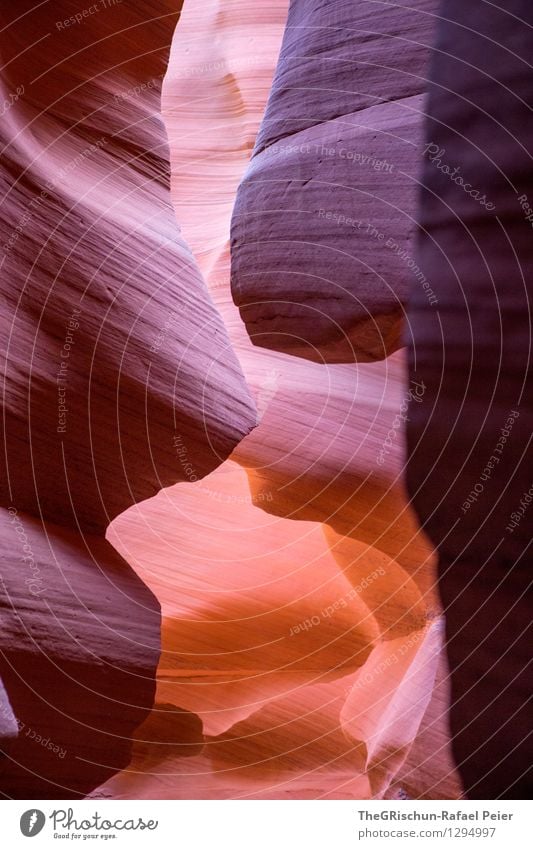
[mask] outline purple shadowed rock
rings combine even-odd
[[[117,514],[175,482],[210,473],[256,424],[255,410],[222,321],[213,305],[192,254],[180,234],[170,199],[167,139],[160,115],[160,89],[179,6],[176,2],[120,4],[83,18],[82,24],[63,24],[76,9],[71,2],[40,3],[7,0],[0,11],[0,25],[6,31],[0,45],[4,67],[0,80],[6,110],[0,126],[4,165],[0,175],[3,199],[0,224],[2,308],[4,429],[6,451],[2,453],[0,501],[52,521],[102,533]],[[189,472],[176,453],[176,437],[186,446]]]
[[[434,30],[436,0],[384,4],[368,0],[352,3],[293,0],[270,98],[250,165],[239,189],[232,224],[232,294],[254,344],[321,362],[371,361],[383,358],[399,347],[406,299],[413,279],[431,303],[435,303],[430,281],[419,270],[412,255],[412,247],[428,57]]]
[[[0,617],[0,673],[16,722],[19,737],[11,743],[0,777],[0,791],[9,798],[69,798],[83,796],[130,761],[133,731],[147,718],[154,698],[156,669],[160,651],[160,603],[106,540],[77,533],[12,510],[0,510]]]
[[[408,424],[408,487],[423,526],[440,552],[440,593],[445,606],[452,691],[451,724],[454,750],[467,795],[473,798],[530,798],[533,756],[529,700],[533,682],[528,670],[531,655],[530,571],[529,547],[533,518],[533,483],[531,437],[533,430],[533,371],[531,367],[531,303],[533,296],[533,124],[531,108],[533,101],[533,8],[529,0],[484,5],[483,12],[462,0],[445,0],[438,35],[429,100],[417,260],[438,297],[438,314],[431,308],[421,290],[414,285],[406,335],[410,348],[410,372],[428,386],[422,403],[410,405]]]

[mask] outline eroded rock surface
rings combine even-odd
[[[2,334],[7,341],[4,364],[5,453],[2,457],[0,500],[50,520],[103,533],[110,520],[131,504],[155,494],[161,487],[210,472],[255,424],[255,413],[221,320],[212,305],[194,259],[180,235],[169,197],[167,140],[160,115],[159,93],[179,4],[147,2],[110,6],[76,24],[58,26],[79,10],[73,2],[43,3],[3,3],[1,23],[5,25],[3,95],[24,89],[2,119],[3,170],[2,238],[4,247]]]
[[[428,59],[438,3],[433,0],[384,4],[368,0],[353,3],[292,0],[273,86],[249,167],[238,191],[232,225],[232,294],[254,345],[287,352],[319,362],[362,362],[382,359],[400,346],[405,303],[413,281],[433,304],[430,279],[422,275],[411,255]]]
[[[4,796],[66,798],[85,794],[130,761],[132,734],[151,708],[160,643],[159,602],[102,537],[109,521],[131,505],[180,480],[198,479],[215,468],[254,425],[257,417],[240,369],[192,254],[181,236],[170,201],[167,140],[160,114],[160,89],[181,2],[102,3],[83,10],[71,0],[49,3],[8,0],[1,5],[2,187],[1,233],[3,422],[5,443],[0,470],[0,504],[9,510],[2,519],[0,671],[20,732],[7,754],[1,784]]]
[[[0,671],[19,730],[17,741],[10,745],[1,778],[2,793],[11,798],[63,798],[82,796],[130,760],[132,731],[145,719],[154,699],[154,670],[159,658],[159,633],[160,611],[156,598],[106,540],[86,535],[83,539],[75,532],[10,510],[1,512],[0,588],[1,592]]]
[[[528,798],[531,794],[531,678],[528,671],[530,651],[530,571],[528,559],[532,522],[531,434],[533,430],[531,350],[531,307],[533,268],[532,76],[529,62],[533,48],[531,4],[518,1],[487,6],[482,17],[461,0],[448,0],[443,4],[429,98],[418,252],[419,266],[430,277],[439,301],[438,317],[415,286],[409,316],[410,369],[428,385],[424,403],[410,405],[408,486],[423,525],[440,551],[439,586],[446,612],[448,651],[452,681],[451,725],[455,755],[470,798]]]
[[[457,798],[461,790],[450,757],[446,724],[447,698],[440,611],[434,591],[433,552],[418,528],[403,491],[401,423],[409,394],[423,395],[424,386],[405,385],[405,366],[400,352],[379,363],[325,366],[253,345],[230,296],[230,222],[234,197],[256,138],[282,38],[287,8],[285,0],[259,7],[244,0],[227,3],[211,0],[205,4],[187,3],[177,29],[164,88],[163,107],[171,147],[172,191],[177,215],[224,320],[257,405],[260,423],[222,466],[200,482],[181,483],[120,516],[111,526],[108,537],[162,601],[163,649],[158,674],[158,702],[173,705],[188,726],[187,747],[164,751],[155,768],[139,745],[134,748],[134,769],[121,772],[92,794],[99,798],[365,798],[406,792],[415,797]],[[149,731],[156,743],[164,736],[165,720],[156,713]],[[189,712],[201,718],[205,742],[202,751]]]
[[[5,762],[5,758],[17,736],[18,732],[18,725],[2,681],[0,680],[0,775]]]

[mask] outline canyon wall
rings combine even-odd
[[[187,476],[181,445],[199,477],[211,472],[255,424],[256,414],[228,338],[189,249],[181,237],[170,201],[167,137],[160,117],[160,89],[180,4],[150,2],[97,4],[81,13],[75,2],[36,3],[20,1],[2,3],[2,191],[2,352],[4,449],[0,469],[2,517],[0,673],[20,733],[5,755],[0,788],[7,797],[63,798],[84,795],[131,759],[131,735],[152,708],[160,641],[160,602],[103,538],[108,523],[128,506]]]
[[[417,257],[423,273],[430,275],[439,303],[438,315],[414,285],[407,332],[410,372],[428,385],[425,404],[411,406],[408,426],[409,454],[407,478],[414,505],[440,553],[439,588],[446,610],[448,654],[451,668],[451,724],[455,754],[470,798],[530,798],[532,763],[529,666],[531,614],[528,551],[531,539],[531,435],[533,431],[531,351],[531,283],[533,276],[533,178],[531,154],[533,84],[529,62],[533,48],[531,4],[516,1],[488,6],[482,16],[458,0],[445,1],[432,68],[428,107]]]
[[[247,332],[230,293],[230,227],[235,195],[248,166],[267,101],[286,22],[287,2],[278,2],[261,9],[242,0],[213,2],[185,4],[175,35],[163,92],[163,111],[171,149],[172,193],[178,219],[225,323],[258,410],[259,425],[207,479],[182,483],[127,511],[112,524],[108,538],[161,600],[163,613],[163,647],[150,737],[134,747],[133,768],[112,778],[92,795],[101,798],[283,798],[458,797],[460,788],[450,756],[447,731],[447,693],[442,648],[442,621],[435,591],[433,552],[418,528],[403,491],[401,419],[410,396],[423,397],[422,384],[405,385],[405,363],[400,352],[379,363],[323,365],[261,347]],[[180,715],[187,743],[175,751],[161,746],[172,710]],[[193,716],[201,718],[202,736]]]
[[[438,6],[437,0],[391,3],[363,0],[353,3],[292,0],[272,88],[249,166],[238,190],[232,224],[232,293],[252,342],[259,346],[294,354],[320,363],[365,362],[383,359],[400,347],[405,306],[413,281],[433,303],[430,279],[418,273],[413,257],[413,240],[428,61]]]

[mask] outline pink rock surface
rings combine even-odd
[[[188,723],[189,757],[170,751],[153,766],[137,746],[130,768],[110,780],[91,795],[103,798],[365,798],[402,792],[421,797],[457,797],[460,790],[450,757],[446,723],[447,685],[441,654],[441,625],[434,591],[432,552],[408,508],[399,475],[403,464],[399,415],[405,402],[404,367],[401,354],[376,364],[323,366],[252,346],[229,292],[229,235],[233,200],[253,145],[267,97],[285,21],[287,4],[279,2],[259,10],[242,0],[229,3],[186,4],[175,35],[162,103],[171,146],[172,190],[178,218],[224,320],[258,408],[260,424],[237,448],[230,459],[203,481],[183,483],[130,510],[114,522],[107,536],[161,600],[163,613],[163,651],[158,674],[158,702],[201,717],[205,746],[199,753],[197,729]],[[366,697],[364,717],[359,717],[353,706],[360,689]],[[157,740],[161,717],[153,716],[152,732]],[[416,671],[416,687],[410,687],[409,669]]]
[[[158,672],[157,699],[201,718],[203,752],[194,752],[200,741],[192,724],[178,751],[168,751],[154,764],[137,745],[128,771],[110,780],[95,795],[171,798],[206,798],[363,797],[384,794],[404,767],[406,775],[414,770],[405,760],[432,695],[432,683],[438,668],[440,635],[437,623],[430,624],[421,592],[400,566],[367,544],[352,549],[350,562],[340,560],[338,547],[319,523],[290,521],[269,515],[262,508],[270,493],[251,495],[244,470],[228,462],[201,483],[178,485],[128,512],[114,523],[107,536],[162,601],[162,654]],[[441,752],[439,765],[430,770],[429,788],[440,780],[443,792],[453,795],[453,781],[448,777]],[[159,717],[155,712],[151,732],[158,740]],[[432,724],[442,725],[442,699]],[[363,712],[354,711],[354,701],[366,704]],[[425,789],[411,776],[418,795]],[[446,744],[436,732],[437,749]]]
[[[199,477],[211,471],[255,424],[255,415],[241,372],[220,319],[209,298],[195,262],[177,227],[169,196],[167,140],[160,116],[159,92],[172,32],[180,6],[173,2],[110,6],[68,27],[60,23],[79,10],[74,2],[35,4],[27,1],[3,3],[0,21],[10,34],[3,47],[2,94],[23,90],[2,119],[3,172],[2,241],[4,251],[2,331],[6,344],[3,366],[6,452],[2,456],[2,502],[51,520],[103,532],[109,521],[131,504],[193,474]],[[187,455],[187,471],[176,451],[176,439]]]
[[[119,4],[66,24],[79,11],[72,2],[5,4],[0,14],[12,37],[5,48],[3,137],[5,160],[4,247],[6,359],[4,385],[7,446],[3,503],[8,507],[2,532],[0,670],[7,691],[6,731],[13,730],[2,777],[5,796],[125,798],[457,798],[462,791],[449,753],[448,674],[443,655],[443,616],[435,589],[435,558],[403,491],[403,430],[408,402],[417,413],[431,390],[426,375],[408,371],[398,347],[408,283],[414,274],[411,245],[426,59],[434,21],[434,0],[409,4],[300,2],[281,0],[260,7],[245,0],[187,1],[176,31],[163,96],[178,227],[170,201],[166,135],[160,115],[159,92],[179,2]],[[31,552],[31,575],[14,532],[16,516]],[[230,290],[230,221],[239,184],[233,234],[233,302]],[[426,284],[418,276],[419,295],[430,309]]]
[[[10,746],[0,779],[1,791],[10,798],[65,798],[84,795],[116,770],[126,766],[130,757],[132,732],[147,716],[154,697],[154,668],[158,661],[160,609],[156,598],[105,540],[46,523],[11,509],[1,511],[0,606],[2,625],[0,632],[0,671],[19,730],[17,740]]]

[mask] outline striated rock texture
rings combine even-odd
[[[155,494],[161,487],[210,472],[255,424],[255,414],[221,320],[213,307],[190,251],[180,235],[169,199],[167,142],[160,116],[159,90],[179,6],[175,1],[109,5],[77,23],[64,24],[79,10],[75,2],[35,4],[15,1],[2,4],[0,23],[7,28],[3,43],[3,95],[23,90],[1,119],[4,155],[2,216],[3,286],[2,336],[7,340],[3,367],[6,453],[2,455],[0,500],[49,520],[103,533],[109,521],[133,503]],[[187,454],[187,468],[176,454],[176,439]]]
[[[113,524],[108,538],[162,601],[162,654],[158,672],[157,705],[174,705],[183,737],[175,749],[161,746],[170,713],[157,708],[128,769],[110,780],[93,795],[152,798],[367,798],[396,792],[390,785],[414,795],[455,794],[456,788],[440,748],[445,744],[439,724],[443,704],[438,700],[422,726],[438,672],[442,624],[435,613],[429,615],[417,581],[375,547],[336,535],[319,522],[292,521],[267,514],[262,507],[277,495],[273,490],[251,493],[245,471],[230,461],[199,483],[181,484],[128,511]],[[433,744],[410,761],[411,747],[423,727]],[[430,759],[431,763],[422,779],[418,767]],[[200,720],[200,734],[192,718]]]
[[[461,791],[450,756],[446,723],[447,683],[442,654],[442,619],[435,594],[432,549],[419,531],[403,491],[401,425],[409,394],[423,397],[424,387],[414,381],[406,389],[404,359],[399,353],[381,362],[356,365],[321,365],[253,345],[230,295],[230,223],[236,190],[248,164],[269,91],[286,18],[287,0],[257,6],[245,0],[211,0],[201,5],[187,1],[177,28],[163,91],[163,110],[171,148],[172,193],[177,215],[228,330],[259,411],[259,426],[237,446],[231,458],[202,481],[183,482],[132,508],[113,522],[107,537],[161,600],[163,649],[158,674],[156,707],[128,767],[91,794],[103,798],[358,798],[381,797],[457,798]],[[184,736],[174,751],[162,744],[169,732],[170,705]]]
[[[130,761],[131,735],[152,706],[155,686],[154,669],[159,657],[159,610],[155,597],[105,539],[80,534],[11,510],[0,512],[0,588],[1,592],[0,671],[16,720],[18,739],[9,747],[0,780],[2,794],[10,798],[59,798],[82,796]]]
[[[80,11],[79,3],[8,0],[0,8],[2,190],[0,258],[4,449],[0,469],[0,505],[10,511],[2,518],[0,673],[20,731],[7,755],[0,786],[4,796],[65,798],[83,795],[129,762],[133,730],[145,720],[153,701],[155,670],[160,650],[160,605],[155,597],[102,538],[109,521],[132,504],[179,480],[195,480],[215,469],[257,420],[241,371],[191,252],[179,233],[169,196],[167,139],[160,115],[160,92],[170,41],[180,10],[180,2],[97,3]]]
[[[533,271],[533,173],[531,160],[533,80],[529,63],[533,48],[533,8],[524,0],[486,5],[482,15],[462,0],[445,0],[440,24],[429,99],[418,249],[418,264],[431,280],[439,302],[438,317],[415,285],[409,316],[410,369],[428,385],[424,403],[410,406],[408,484],[421,521],[440,552],[439,587],[446,611],[448,652],[452,686],[451,721],[454,750],[468,795],[473,798],[531,798],[531,714],[528,710],[532,681],[527,669],[530,659],[530,558],[526,554],[531,538],[533,507],[531,434],[533,430],[531,351],[531,306]]]
[[[531,492],[525,462],[530,432],[526,275],[531,258],[531,194],[528,166],[530,79],[524,71],[531,38],[516,22],[529,11],[514,0],[514,15],[493,5],[485,19],[448,0],[434,63],[418,260],[411,257],[427,55],[435,18],[435,2],[291,2],[280,0],[259,6],[246,0],[188,0],[176,31],[162,105],[169,134],[173,202],[184,231],[181,237],[169,198],[166,140],[158,94],[179,2],[105,3],[80,12],[72,2],[36,3],[4,3],[0,18],[5,27],[2,128],[5,156],[1,270],[5,295],[4,432],[0,570],[1,790],[4,797],[237,798],[457,798],[462,791],[450,754],[443,609],[436,588],[435,556],[403,489],[403,426],[409,415],[409,487],[425,528],[440,551],[440,589],[446,612],[455,756],[470,796],[524,796],[531,757],[525,745],[525,553]],[[406,296],[412,282],[415,296],[403,338],[410,344],[410,377],[400,345]],[[233,302],[230,284],[230,241],[233,248]],[[280,48],[282,54],[262,122]],[[469,188],[455,178],[464,169]]]
[[[427,64],[438,2],[431,0],[390,4],[369,0],[347,3],[342,0],[292,0],[273,86],[249,167],[238,191],[232,225],[232,293],[253,344],[317,361],[333,363],[381,360],[400,346],[404,310],[411,283],[435,306],[430,278],[421,273],[411,254]]]

